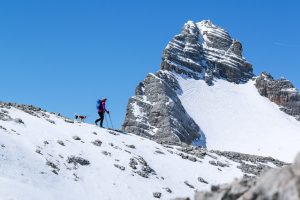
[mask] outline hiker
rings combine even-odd
[[[97,123],[100,121],[100,126],[103,127],[103,124],[105,112],[107,112],[109,115],[109,111],[107,110],[106,109],[106,104],[107,98],[103,98],[102,100],[98,100],[98,102],[96,103],[98,103],[97,107],[99,116],[101,117],[95,121],[95,124],[98,125]]]

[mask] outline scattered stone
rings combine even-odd
[[[210,162],[209,160],[209,164],[214,165],[212,166],[217,166],[217,163],[215,161],[211,160]]]
[[[96,140],[91,143],[94,144],[96,146],[100,147],[102,144],[103,143],[99,140]]]
[[[5,145],[1,144],[1,147],[4,148],[5,148]]]
[[[192,185],[187,181],[183,182],[189,187],[193,189],[196,188]]]
[[[39,154],[44,155],[42,154],[40,149],[36,149],[36,151],[35,152]]]
[[[130,154],[131,154],[131,152],[125,149],[124,151]]]
[[[92,134],[97,135],[99,135],[95,132],[92,132]]]
[[[188,159],[189,156],[182,153],[180,153],[177,155],[181,156],[182,159]]]
[[[156,173],[147,163],[142,157],[138,157],[137,160],[140,165],[141,165],[141,169],[135,173],[137,173],[137,174],[144,178],[149,178],[150,175],[156,175]]]
[[[56,124],[55,121],[48,119],[45,120],[52,124]]]
[[[123,171],[125,170],[125,167],[117,164],[114,164],[115,167]]]
[[[22,119],[18,118],[17,118],[13,120],[15,121],[14,122],[18,123],[19,124],[24,124],[24,121]]]
[[[114,147],[114,144],[112,143],[108,143],[108,145],[111,145],[109,146]]]
[[[159,150],[154,151],[156,152],[154,153],[159,154],[165,155],[165,153]]]
[[[1,129],[5,131],[6,131],[8,130],[4,127],[0,125],[0,129]]]
[[[111,153],[106,151],[102,151],[102,154],[106,156],[111,156]]]
[[[73,125],[74,121],[69,119],[68,119],[63,120],[68,123],[72,123]]]
[[[79,180],[79,178],[77,174],[75,173],[73,173],[74,178],[75,176],[74,180],[77,181]]]
[[[64,142],[60,140],[59,140],[56,142],[62,146],[65,146]]]
[[[188,159],[189,160],[193,162],[196,162],[198,160],[194,157],[189,156]]]
[[[1,109],[0,112],[5,113],[3,114],[8,114],[8,111],[3,109]]]
[[[172,193],[172,190],[170,188],[166,187],[167,188],[162,188],[166,190],[166,192],[171,193]]]
[[[50,167],[54,170],[60,171],[58,170],[60,170],[57,165],[52,162],[48,160],[47,159],[46,165]]]
[[[68,157],[67,161],[69,164],[72,163],[75,165],[79,164],[83,166],[90,165],[90,162],[88,160],[78,156],[72,156]]]
[[[133,145],[125,145],[128,147],[132,149],[133,149],[137,148]]]
[[[130,158],[129,166],[133,169],[136,170],[137,169],[136,165],[137,167],[138,163],[134,158]]]
[[[217,161],[217,166],[224,167],[229,167],[229,165],[221,162],[219,161]]]
[[[116,136],[119,135],[119,134],[113,131],[108,131],[108,133],[109,133]]]
[[[50,143],[47,141],[42,142],[45,144],[43,145],[48,145]]]
[[[80,140],[82,139],[78,136],[73,136],[72,138],[75,140]]]
[[[198,177],[198,181],[202,183],[208,184],[208,182],[201,177]]]
[[[161,198],[162,194],[163,193],[158,192],[154,192],[153,195],[154,198]]]

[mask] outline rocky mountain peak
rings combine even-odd
[[[215,25],[209,20],[203,20],[203,21],[196,23],[189,21],[185,23],[180,34],[176,35],[168,44],[166,48],[164,49],[162,58],[161,69],[164,70],[173,71],[179,74],[184,74],[196,79],[204,78],[208,74],[207,82],[211,84],[214,77],[224,78],[231,82],[240,83],[249,80],[253,75],[253,71],[252,66],[242,55],[243,48],[241,42],[232,38],[225,30],[220,27]]]

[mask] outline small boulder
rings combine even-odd
[[[158,192],[154,192],[153,195],[154,198],[159,198],[157,199],[161,198],[162,194],[163,193]]]
[[[82,139],[78,136],[73,136],[72,138],[75,140],[80,140]]]
[[[65,146],[64,142],[60,140],[59,140],[56,142],[62,146]]]
[[[125,167],[117,164],[114,164],[115,167],[123,171],[125,170]]]
[[[198,181],[202,183],[208,184],[208,182],[201,177],[198,177]]]
[[[91,143],[94,144],[96,146],[100,147],[102,145],[102,141],[98,140],[96,140]]]
[[[128,147],[132,149],[136,149],[137,148],[133,145],[125,145]]]
[[[68,157],[67,161],[69,164],[72,163],[76,165],[79,164],[83,166],[88,165],[90,165],[90,162],[88,160],[78,156],[71,156],[69,157]]]
[[[18,123],[19,124],[24,124],[24,121],[22,119],[18,118],[17,118],[13,120],[15,121],[14,122]]]

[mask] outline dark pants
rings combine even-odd
[[[103,127],[104,116],[104,112],[98,112],[98,113],[100,117],[100,118],[95,121],[96,125],[100,120],[100,126]]]

